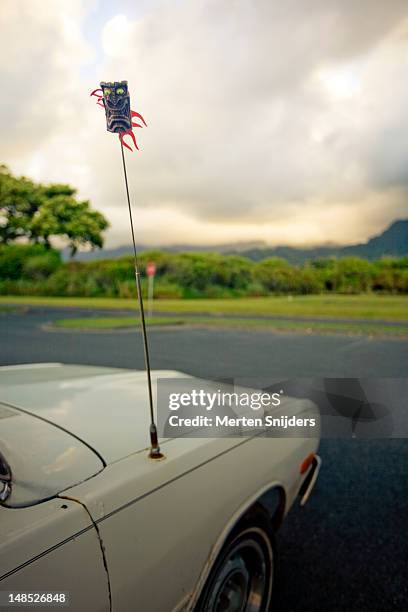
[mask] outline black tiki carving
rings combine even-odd
[[[111,132],[118,133],[125,132],[132,129],[132,124],[130,104],[127,81],[122,81],[118,82],[100,82],[103,94],[103,102],[105,110],[107,126],[107,130]]]

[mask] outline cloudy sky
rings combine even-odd
[[[112,223],[105,243],[110,247],[130,242],[118,139],[105,130],[104,112],[88,94],[103,80],[129,80],[132,108],[144,114],[149,127],[137,131],[140,152],[127,155],[139,244],[205,244],[261,240],[274,244],[314,244],[328,241],[346,243],[363,240],[380,231],[396,218],[407,217],[408,153],[408,5],[405,0],[257,0],[116,0],[2,0],[0,13],[1,115],[1,160],[14,172],[47,182],[70,182]]]

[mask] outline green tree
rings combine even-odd
[[[50,247],[50,237],[55,236],[61,236],[67,240],[73,257],[79,247],[89,245],[93,248],[103,246],[102,232],[108,227],[108,222],[101,213],[91,210],[89,201],[77,202],[73,196],[58,194],[47,200],[35,214],[32,220],[31,227],[33,234],[41,238],[46,245]]]
[[[7,244],[21,237],[33,238],[30,225],[32,218],[43,202],[43,194],[40,187],[25,177],[16,178],[11,174],[6,166],[0,165],[0,242]]]
[[[48,249],[51,245],[50,238],[57,236],[64,238],[68,243],[72,256],[77,251],[79,246],[103,247],[103,242],[102,232],[108,227],[108,222],[101,213],[91,210],[89,201],[78,201],[76,197],[76,190],[71,186],[64,184],[53,184],[47,185],[37,184],[24,177],[14,177],[5,166],[0,166],[0,242],[6,244],[14,241],[19,238],[26,238],[33,243],[43,243]]]

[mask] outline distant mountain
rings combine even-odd
[[[408,219],[403,220],[398,220],[394,222],[382,233],[370,239],[367,243],[358,245],[345,247],[344,250],[360,256],[364,256],[368,259],[372,259],[380,257],[384,255],[400,256],[408,254]]]
[[[382,233],[369,239],[366,243],[345,246],[329,245],[307,248],[299,248],[284,246],[251,249],[242,251],[240,254],[256,261],[259,261],[268,257],[281,257],[293,264],[302,264],[310,260],[333,256],[337,257],[356,256],[369,260],[374,260],[386,256],[401,256],[408,255],[408,219],[395,221]]]
[[[325,245],[308,248],[299,248],[287,246],[268,247],[264,242],[252,242],[213,246],[203,245],[198,246],[188,245],[179,245],[155,247],[144,245],[138,246],[138,251],[157,250],[168,252],[216,252],[228,254],[238,254],[249,258],[255,261],[259,261],[268,257],[281,257],[294,264],[302,264],[309,260],[333,256],[337,257],[356,256],[369,260],[377,259],[383,256],[399,256],[408,255],[408,219],[394,221],[383,233],[369,239],[366,243],[345,246],[337,245]],[[128,245],[112,249],[87,252],[79,252],[74,259],[81,261],[88,261],[98,259],[116,258],[132,253],[132,246]],[[68,249],[62,253],[65,260],[69,258]]]
[[[250,242],[242,242],[220,245],[192,245],[184,244],[159,246],[143,245],[137,245],[138,252],[151,251],[161,251],[174,253],[187,252],[216,252],[220,253],[233,252],[239,253],[246,250],[267,248],[267,244],[262,241],[252,241]],[[79,251],[74,258],[77,261],[90,261],[100,259],[115,259],[127,255],[131,255],[133,252],[131,244],[111,249],[106,249],[90,251]],[[62,251],[63,260],[69,260],[69,248]]]

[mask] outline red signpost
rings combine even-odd
[[[154,277],[156,273],[156,266],[154,262],[153,261],[149,261],[146,266],[146,273],[148,277]]]

